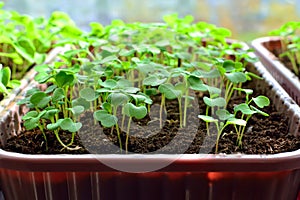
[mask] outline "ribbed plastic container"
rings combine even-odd
[[[300,186],[300,150],[272,155],[244,155],[240,154],[234,155],[191,154],[177,155],[142,155],[138,154],[122,155],[109,154],[105,155],[27,155],[0,150],[0,166],[1,186],[6,200],[90,200],[203,200],[236,200],[296,200]],[[257,87],[262,88],[273,101],[280,112],[284,112],[290,118],[290,133],[300,135],[300,108],[289,96],[266,70],[261,63],[257,62],[253,67],[253,71],[261,75],[265,79],[258,82]],[[7,138],[18,133],[12,129],[21,122],[18,116],[23,114],[21,109],[13,103],[9,105],[10,110],[6,110],[2,113],[1,130],[0,134],[2,147],[5,143]],[[142,173],[128,173],[110,166],[116,166],[120,169],[134,169]],[[165,166],[154,171],[144,172],[158,166]]]
[[[252,46],[255,50],[255,52],[260,59],[263,64],[268,70],[272,75],[295,101],[299,106],[300,104],[300,81],[298,77],[285,66],[284,65],[272,52],[276,49],[280,49],[281,47],[280,37],[275,36],[271,36],[269,37],[264,37],[258,38],[252,41],[251,44]]]
[[[36,75],[36,71],[32,68],[32,69],[28,71],[20,81],[21,81],[21,83],[19,87],[12,90],[12,92],[1,101],[0,102],[0,144],[4,141],[6,141],[8,136],[7,134],[3,134],[3,131],[7,133],[15,134],[19,132],[20,128],[20,117],[19,112],[14,111],[14,112],[7,111],[18,107],[15,105],[16,99],[21,92],[26,88],[27,91],[29,85],[33,80]],[[57,56],[68,48],[65,47],[56,47],[49,51],[44,62],[46,64],[53,62],[57,57]],[[1,192],[1,183],[0,186],[0,200],[2,200],[1,197],[2,197]],[[6,118],[8,117],[9,119]]]

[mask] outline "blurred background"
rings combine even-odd
[[[54,11],[62,11],[68,13],[78,26],[87,30],[89,29],[89,22],[96,21],[106,25],[110,23],[112,19],[121,19],[127,22],[141,21],[142,22],[157,22],[162,21],[162,16],[166,14],[177,13],[182,17],[186,15],[193,15],[196,21],[204,21],[228,28],[233,32],[232,38],[246,41],[250,41],[255,38],[260,36],[267,35],[270,30],[280,27],[284,23],[288,21],[295,21],[300,20],[300,0],[50,0],[4,0],[5,5],[4,8],[8,10],[15,10],[21,13],[36,16],[43,16],[47,17]]]

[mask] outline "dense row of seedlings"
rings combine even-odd
[[[296,76],[300,77],[300,38],[299,34],[300,26],[300,22],[290,21],[281,26],[281,27],[270,32],[270,35],[280,36],[281,38],[280,43],[281,41],[281,48],[280,57],[282,58],[287,57],[287,58],[291,64],[292,68],[292,70],[296,75]]]
[[[105,27],[97,23],[92,23],[90,32],[68,41],[72,46],[72,50],[65,52],[60,61],[50,65],[42,65],[35,68],[39,73],[36,79],[40,84],[47,83],[49,87],[44,91],[34,89],[29,92],[24,100],[20,103],[25,104],[32,109],[23,117],[25,128],[30,129],[39,128],[43,134],[46,129],[51,130],[63,147],[71,150],[78,149],[72,146],[76,132],[82,127],[79,117],[86,111],[93,112],[94,120],[100,122],[103,127],[111,128],[112,133],[116,133],[119,139],[120,151],[128,152],[128,141],[132,119],[143,119],[150,111],[154,96],[160,96],[160,126],[163,126],[162,117],[166,110],[166,101],[175,99],[178,103],[179,117],[179,127],[188,126],[187,117],[187,108],[191,106],[190,102],[196,97],[191,95],[193,90],[200,93],[206,106],[206,113],[199,113],[199,118],[207,123],[207,134],[211,135],[209,126],[212,122],[217,128],[216,153],[218,149],[218,143],[225,127],[232,126],[234,131],[238,136],[237,145],[242,145],[242,139],[248,119],[254,114],[269,115],[259,109],[269,105],[269,99],[264,96],[251,97],[253,90],[241,88],[244,82],[260,77],[246,70],[246,65],[251,59],[248,54],[248,50],[244,50],[242,44],[225,40],[231,34],[227,29],[218,28],[213,25],[202,22],[192,24],[193,18],[188,16],[180,20],[175,14],[164,17],[165,23],[158,23],[150,24],[140,23],[126,24],[120,20],[113,21],[111,25]],[[235,106],[233,112],[227,108],[230,98],[244,92],[246,97],[244,102]],[[70,144],[64,144],[60,139],[61,131],[71,132],[72,138]],[[125,148],[120,136],[122,132],[126,133]]]
[[[20,80],[29,69],[35,64],[39,64],[45,61],[46,56],[49,51],[55,47],[55,43],[64,38],[68,38],[76,35],[81,34],[81,30],[77,28],[68,15],[60,12],[55,12],[47,19],[40,17],[36,18],[26,15],[21,14],[15,11],[10,11],[2,9],[3,5],[3,1],[0,5],[0,25],[1,29],[0,44],[0,96],[2,97],[8,95],[11,89],[18,87],[20,84]]]

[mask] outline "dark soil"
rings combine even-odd
[[[206,124],[197,118],[198,114],[203,114],[205,110],[204,102],[198,101],[192,102],[192,106],[188,108],[187,126],[184,128],[180,128],[179,123],[179,116],[177,100],[167,101],[167,113],[164,117],[163,127],[160,129],[159,120],[159,96],[154,102],[149,116],[143,120],[134,120],[131,124],[130,135],[128,145],[128,151],[135,153],[163,153],[167,154],[174,153],[215,153],[215,146],[216,136],[214,127],[210,125],[210,136],[207,135]],[[77,154],[96,153],[101,154],[112,153],[125,153],[125,146],[127,123],[126,119],[124,127],[121,132],[122,148],[121,152],[116,130],[109,128],[102,128],[99,124],[94,122],[91,113],[86,113],[80,118],[83,125],[80,132],[76,136],[74,144],[70,147],[81,147],[79,150],[71,151],[62,148],[56,139],[53,133],[47,131],[48,150],[46,150],[46,143],[42,135],[39,131],[23,131],[21,135],[8,140],[5,150],[29,154],[49,154],[66,153]],[[288,134],[288,119],[282,114],[278,113],[274,107],[271,106],[263,110],[271,116],[265,117],[261,115],[254,115],[249,121],[242,142],[242,146],[238,147],[236,144],[237,137],[231,126],[224,131],[219,144],[218,152],[230,154],[234,153],[257,154],[271,154],[296,150],[300,148],[300,138]],[[66,145],[70,142],[70,133],[65,133],[61,132],[60,136]],[[241,102],[242,97],[236,96],[230,103],[228,109],[232,108],[234,104]]]

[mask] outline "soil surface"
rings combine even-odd
[[[200,99],[201,94],[195,94],[195,99],[187,110],[187,123],[184,128],[180,128],[179,119],[178,100],[168,100],[166,103],[166,109],[167,113],[163,116],[162,128],[159,120],[160,100],[159,96],[153,99],[154,103],[151,107],[151,112],[144,120],[137,120],[133,119],[131,123],[128,144],[128,153],[163,153],[167,154],[176,153],[189,153],[193,154],[202,153],[215,153],[216,143],[216,129],[213,125],[209,125],[210,135],[207,134],[206,123],[197,118],[198,114],[203,114],[205,111],[205,105]],[[47,144],[40,131],[24,131],[18,136],[8,140],[5,150],[29,154],[57,154],[61,153],[80,154],[96,153],[100,154],[113,153],[126,153],[125,149],[126,143],[126,134],[128,119],[124,121],[123,129],[120,119],[119,125],[122,150],[120,150],[120,145],[116,129],[104,128],[98,123],[94,122],[93,118],[91,113],[85,113],[80,120],[83,126],[78,134],[76,134],[74,143],[71,147],[80,147],[79,150],[69,150],[65,149],[61,146],[52,132],[46,132],[47,140]],[[300,138],[288,134],[288,119],[282,114],[276,111],[274,107],[270,106],[262,110],[269,114],[269,117],[256,114],[252,116],[248,122],[241,146],[237,146],[237,136],[232,126],[228,126],[223,132],[218,147],[218,153],[223,153],[230,154],[234,153],[255,154],[271,154],[296,150],[300,148]],[[61,140],[67,145],[70,141],[71,133],[61,132],[60,135]],[[235,96],[229,104],[228,109],[232,109],[235,104],[240,103],[243,98],[242,96]]]

